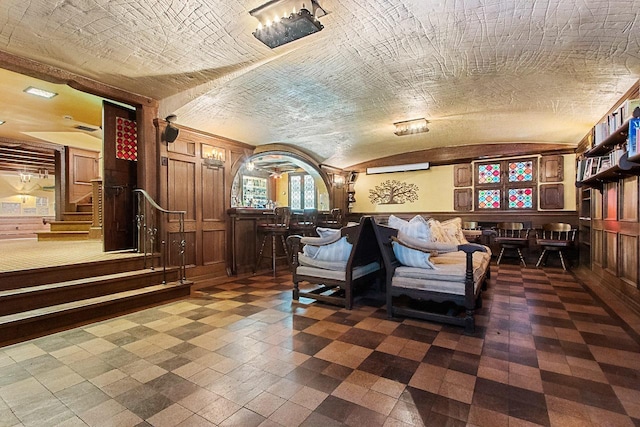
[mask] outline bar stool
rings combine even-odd
[[[299,215],[291,222],[290,227],[292,234],[298,234],[304,236],[315,236],[316,234],[315,230],[317,225],[318,217],[318,210],[314,208],[310,208],[308,209],[304,209],[302,215]]]
[[[291,215],[291,211],[289,207],[278,207],[274,209],[272,217],[268,223],[258,224],[257,228],[259,233],[263,233],[263,238],[261,246],[254,270],[256,272],[263,258],[271,258],[273,275],[276,276],[276,263],[277,259],[289,259],[289,255],[285,240],[289,230],[289,224]],[[264,248],[268,238],[271,238],[271,255],[264,254]],[[285,255],[277,256],[277,248],[276,241],[280,239]]]

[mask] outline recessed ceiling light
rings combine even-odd
[[[58,95],[57,93],[48,91],[43,89],[41,89],[31,86],[30,86],[24,90],[24,92],[37,96],[42,97],[48,99],[50,99]]]
[[[0,125],[4,124],[5,122],[6,121],[0,120]]]

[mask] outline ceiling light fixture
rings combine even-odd
[[[429,122],[423,118],[418,119],[399,122],[394,123],[395,129],[395,135],[399,136],[403,136],[408,135],[430,131],[427,126]]]
[[[5,122],[6,121],[0,120],[0,125],[3,125]]]
[[[30,86],[23,90],[25,91],[23,92],[48,99],[50,99],[58,95],[57,93],[38,88],[31,86]]]
[[[249,14],[255,17],[259,22],[257,29],[252,33],[256,38],[272,49],[298,39],[320,31],[324,28],[317,18],[324,16],[328,13],[320,6],[316,0],[272,0],[257,8],[250,11]],[[310,4],[311,8],[307,8],[307,4]]]

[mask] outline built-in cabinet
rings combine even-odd
[[[579,211],[580,249],[580,264],[589,272],[585,276],[596,280],[618,295],[636,310],[640,310],[640,207],[638,197],[640,186],[640,160],[638,155],[630,156],[628,151],[629,114],[620,120],[619,112],[639,97],[637,83],[582,142],[586,150],[578,155],[576,171],[577,175],[576,180]],[[603,128],[611,131],[603,134]]]

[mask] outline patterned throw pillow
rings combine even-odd
[[[432,237],[432,241],[440,243],[457,243],[452,241],[449,236],[442,227],[441,223],[436,220],[432,218],[428,220],[428,223]]]
[[[447,220],[440,223],[440,227],[447,236],[451,242],[460,245],[469,243],[466,239],[462,230],[462,222],[461,218],[457,217],[452,219]]]

